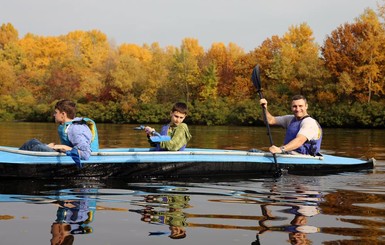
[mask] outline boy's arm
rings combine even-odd
[[[91,144],[92,134],[90,130],[87,125],[72,125],[69,130],[68,135],[70,141],[74,147],[74,148],[78,149],[80,157],[83,160],[88,160],[91,154]]]
[[[181,124],[176,128],[174,133],[170,141],[168,141],[160,142],[160,147],[164,149],[166,149],[170,151],[177,151],[185,145],[186,145],[191,138],[192,137],[190,133],[186,124]]]

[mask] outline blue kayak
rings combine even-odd
[[[83,161],[80,168],[72,158],[63,153],[51,152],[35,152],[19,150],[13,147],[0,146],[0,178],[43,178],[47,179],[76,178],[145,178],[163,178],[233,176],[264,176],[271,175],[278,167],[291,173],[296,174],[314,175],[371,169],[375,166],[375,159],[360,159],[323,154],[318,156],[280,154],[276,154],[277,165],[271,153],[256,150],[251,151],[233,150],[188,148],[183,151],[155,151],[150,148],[115,148],[101,149],[97,152],[93,152],[89,160]]]

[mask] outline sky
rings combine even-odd
[[[367,7],[377,11],[377,3],[384,5],[384,0],[107,0],[0,0],[0,24],[10,23],[18,30],[20,39],[28,32],[40,36],[60,36],[76,30],[87,31],[96,29],[106,34],[108,39],[115,44],[131,43],[140,45],[158,42],[162,48],[171,45],[179,48],[184,38],[195,38],[207,51],[213,43],[223,42],[226,46],[231,42],[236,44],[248,52],[260,46],[264,40],[274,35],[283,36],[291,26],[297,26],[303,23],[307,23],[313,31],[316,42],[322,45],[326,36],[341,25],[352,22],[364,12]]]

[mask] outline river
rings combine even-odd
[[[195,244],[338,244],[385,244],[385,130],[371,129],[331,129],[325,128],[322,149],[323,153],[360,158],[374,157],[378,163],[373,170],[318,176],[298,176],[285,173],[279,178],[229,179],[208,179],[185,182],[171,181],[134,182],[121,180],[94,180],[48,181],[0,180],[0,230],[1,244],[9,245],[32,244],[74,244],[79,245],[136,244]],[[235,149],[247,150],[253,148],[266,150],[270,140],[264,127],[210,126],[189,126],[193,137],[188,147]],[[52,123],[0,123],[0,146],[20,146],[27,140],[34,137],[46,142],[57,142],[56,126]],[[102,148],[129,147],[147,147],[146,137],[142,131],[133,130],[136,125],[98,124],[100,143]],[[272,137],[278,146],[283,140],[284,130],[272,127]]]

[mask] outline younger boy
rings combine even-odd
[[[156,148],[156,150],[176,151],[180,151],[184,150],[188,142],[192,137],[189,131],[187,124],[183,123],[183,122],[187,115],[188,111],[187,105],[181,102],[177,102],[172,108],[170,115],[171,119],[169,124],[162,126],[160,134],[163,135],[169,135],[171,138],[171,140],[158,143],[155,143],[150,140],[150,144]],[[148,139],[156,129],[150,127],[145,127]]]

